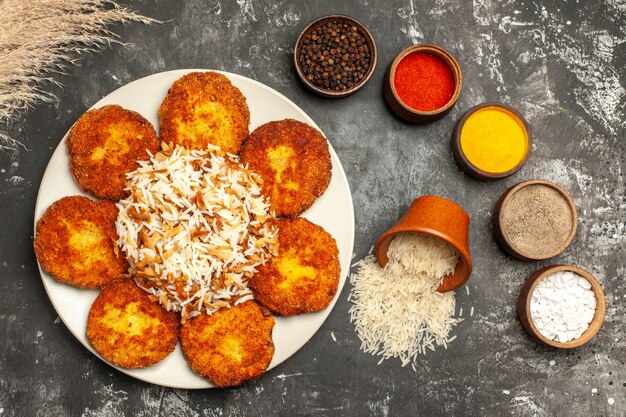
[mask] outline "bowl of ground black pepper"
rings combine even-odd
[[[297,40],[294,52],[294,59],[296,71],[299,77],[308,88],[319,95],[330,98],[341,98],[353,94],[365,85],[373,73],[377,62],[377,51],[374,38],[364,24],[353,18],[341,15],[330,15],[319,18],[307,26],[301,33]]]
[[[502,195],[496,205],[493,215],[493,226],[496,239],[507,252],[520,260],[529,261],[549,259],[563,252],[573,240],[577,229],[578,216],[575,204],[565,189],[555,183],[545,180],[529,180],[518,184],[506,190]]]

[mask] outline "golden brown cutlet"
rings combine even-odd
[[[194,72],[184,76],[173,83],[160,107],[159,114],[161,140],[167,143],[173,142],[189,149],[205,149],[209,143],[220,147],[226,152],[238,154],[242,143],[249,132],[250,112],[245,98],[239,89],[235,87],[227,77],[215,72]]]
[[[145,160],[149,159],[148,150],[153,154],[159,150],[159,141],[152,125],[140,114],[117,105],[108,105],[101,108],[89,111],[82,115],[71,129],[67,139],[67,148],[70,158],[70,168],[73,176],[80,187],[84,190],[100,198],[115,200],[120,200],[128,195],[128,191],[124,190],[126,183],[126,174],[132,171],[138,167],[137,160]]]
[[[163,359],[174,350],[177,342],[180,323],[180,315],[175,312],[169,312],[158,303],[150,300],[148,294],[137,286],[132,279],[116,281],[106,286],[100,293],[92,305],[89,313],[86,332],[88,340],[98,353],[115,365],[125,368],[142,368],[155,364]]]
[[[272,121],[257,128],[248,137],[241,148],[240,161],[263,178],[263,194],[270,198],[270,205],[278,217],[293,218],[307,210],[326,189],[330,183],[332,166],[328,144],[322,133],[307,124],[291,119]]]
[[[334,238],[321,227],[303,218],[297,218],[292,220],[279,220],[278,247],[278,255],[259,267],[256,273],[249,281],[255,300],[277,314],[287,316],[320,311],[327,307],[337,292],[341,268],[338,257],[338,249]]]
[[[183,352],[191,369],[219,387],[236,386],[253,379],[257,378],[265,372],[271,361],[274,353],[274,344],[272,338],[272,332],[275,322],[271,313],[253,301],[247,301],[230,308],[222,308],[210,316],[204,313],[189,320],[181,326],[180,338]]]
[[[43,269],[59,281],[82,288],[99,288],[120,277],[128,271],[128,263],[118,250],[116,242],[117,238],[115,226],[118,210],[114,203],[105,200],[95,201],[83,196],[71,196],[62,198],[51,205],[37,223],[34,244],[35,253]]]

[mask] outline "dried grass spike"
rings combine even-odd
[[[110,0],[0,0],[0,150],[10,150],[23,145],[5,131],[9,125],[19,114],[33,107],[36,103],[53,101],[58,98],[52,93],[44,89],[51,85],[61,85],[54,79],[55,75],[64,73],[68,65],[75,64],[83,53],[99,51],[115,43],[121,43],[118,39],[118,35],[107,28],[112,24],[138,22],[146,24],[159,23],[158,21],[141,15]]]

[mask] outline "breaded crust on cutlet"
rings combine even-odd
[[[338,257],[338,250],[335,239],[321,227],[303,218],[298,218],[291,220],[278,220],[278,255],[259,267],[256,273],[249,281],[255,300],[277,314],[287,316],[320,311],[327,307],[337,292],[341,268]]]
[[[242,143],[249,132],[250,114],[246,99],[238,88],[236,88],[226,76],[215,72],[195,72],[186,75],[175,81],[169,90],[159,109],[160,129],[161,140],[167,143],[173,142],[189,149],[205,149],[209,143],[221,147],[224,151],[234,154],[238,154]]]
[[[108,105],[97,109],[88,111],[80,117],[71,129],[67,138],[67,148],[70,158],[70,167],[73,177],[81,188],[97,197],[106,199],[119,200],[127,196],[129,192],[124,190],[126,183],[126,174],[132,171],[138,167],[137,160],[145,160],[149,159],[148,150],[153,154],[159,150],[160,143],[152,125],[140,114],[117,105]]]
[[[36,256],[42,267],[58,281],[82,288],[99,288],[120,277],[128,271],[128,263],[116,246],[117,235],[115,226],[118,210],[114,203],[106,200],[95,201],[83,196],[72,196],[62,198],[51,205],[37,223],[34,244]]]
[[[255,379],[264,373],[271,362],[274,352],[272,333],[275,321],[270,312],[253,301],[247,301],[230,308],[222,308],[210,316],[203,313],[189,320],[181,326],[180,339],[183,352],[191,369],[219,387],[237,386],[247,381]]]
[[[123,368],[143,368],[154,364],[162,360],[176,348],[180,323],[180,315],[172,311],[168,311],[157,302],[151,301],[147,293],[138,287],[132,279],[116,281],[106,286],[100,293],[92,305],[88,317],[86,333],[89,341],[96,351],[108,361]]]
[[[320,132],[307,124],[291,119],[273,121],[260,126],[251,133],[243,144],[240,156],[242,162],[263,178],[263,194],[270,198],[270,205],[278,217],[293,218],[307,210],[326,189],[330,183],[332,166],[328,143]]]

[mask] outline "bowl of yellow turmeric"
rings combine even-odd
[[[524,165],[530,156],[532,148],[532,133],[529,125],[519,111],[506,104],[489,102],[478,105],[470,109],[459,119],[452,133],[452,151],[457,162],[466,173],[478,179],[485,180],[494,180],[506,177],[515,173]]]

